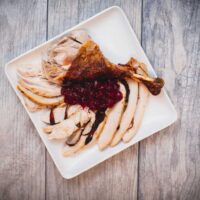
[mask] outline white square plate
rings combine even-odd
[[[109,60],[115,63],[126,63],[131,56],[144,63],[147,64],[149,72],[153,75],[156,75],[139,42],[124,13],[119,7],[111,7],[98,14],[91,18],[68,30],[56,37],[18,57],[9,62],[5,67],[6,74],[12,86],[24,106],[22,96],[16,89],[17,82],[16,69],[19,65],[30,64],[40,64],[42,55],[52,43],[64,35],[75,29],[86,29],[93,39],[99,44],[102,51]],[[40,119],[40,112],[35,113],[31,113],[25,108],[28,114],[36,128],[40,136],[57,167],[63,177],[69,179],[78,175],[130,146],[175,122],[177,118],[176,112],[169,98],[163,90],[159,96],[150,96],[150,97],[140,129],[134,138],[128,143],[124,144],[123,142],[112,148],[108,148],[100,153],[96,145],[72,157],[63,157],[61,153],[62,144],[47,140],[48,139],[41,129],[43,125]]]

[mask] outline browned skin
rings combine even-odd
[[[51,82],[62,85],[64,79],[79,81],[87,80],[104,79],[116,78],[119,79],[125,78],[130,78],[143,83],[153,95],[157,95],[160,93],[161,89],[164,85],[164,81],[160,78],[152,78],[146,73],[140,75],[136,73],[137,68],[141,68],[144,64],[139,62],[132,57],[127,64],[114,64],[109,61],[105,58],[100,49],[98,45],[93,41],[89,39],[80,46],[74,59],[72,59],[70,66],[66,69],[61,66],[62,65],[57,64],[53,61],[43,61],[42,66],[43,72],[46,78]]]
[[[135,73],[135,70],[143,65],[145,65],[132,58],[130,59],[128,63],[123,65],[121,64],[117,65],[110,62],[104,57],[99,47],[96,43],[91,40],[89,40],[83,44],[80,48],[77,57],[73,60],[71,65],[65,76],[66,79],[72,80],[76,80],[80,81],[85,80],[90,80],[106,78],[121,78],[128,77],[133,79],[139,82],[142,82],[149,90],[153,95],[157,95],[160,93],[161,89],[164,85],[164,83],[163,79],[159,78],[150,78],[147,74],[143,75],[139,75]]]
[[[124,77],[127,73],[129,67],[122,67],[111,63],[105,58],[100,50],[99,46],[91,40],[89,40],[81,46],[78,53],[77,57],[73,60],[71,65],[65,76],[66,79],[83,81],[81,80],[92,80],[102,78],[115,78]]]

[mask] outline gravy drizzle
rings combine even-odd
[[[91,129],[89,133],[87,134],[88,136],[86,137],[85,144],[86,145],[91,142],[92,139],[94,134],[98,127],[100,123],[104,120],[105,116],[105,109],[101,110],[100,110],[96,112],[96,118],[94,124],[93,124]]]

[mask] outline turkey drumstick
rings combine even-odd
[[[79,81],[101,79],[109,79],[113,78],[122,79],[127,77],[135,80],[144,84],[153,95],[158,95],[164,85],[163,79],[159,78],[151,78],[146,72],[145,75],[136,73],[136,70],[144,64],[139,62],[132,57],[127,64],[115,64],[111,63],[108,59],[104,57],[98,45],[92,40],[88,37],[84,37],[86,39],[79,42],[78,38],[72,41],[72,35],[68,39],[72,49],[76,48],[75,49],[75,53],[73,57],[70,62],[61,65],[51,58],[46,61],[43,61],[43,70],[44,74],[48,80],[58,84],[63,84],[64,79],[74,81]],[[70,48],[67,45],[63,48]],[[57,54],[56,59],[61,55]],[[52,55],[51,51],[48,55]]]

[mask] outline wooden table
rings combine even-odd
[[[1,50],[0,57],[0,118],[0,199],[31,199],[35,200],[76,199],[94,200],[99,199],[107,200],[150,199],[200,199],[200,193],[200,71],[200,2],[196,0],[120,0],[29,0],[0,0],[0,46]],[[87,18],[112,5],[118,5],[124,10],[128,17],[132,26],[141,42],[146,53],[158,74],[166,80],[166,89],[176,107],[179,117],[178,121],[173,125],[126,150],[74,179],[66,180],[61,177],[25,111],[10,86],[4,74],[4,66],[6,62],[47,40]]]

